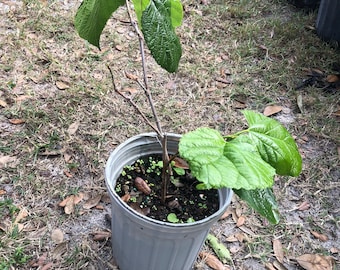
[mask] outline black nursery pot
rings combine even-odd
[[[340,0],[322,0],[319,9],[316,24],[317,33],[320,38],[326,41],[340,42]]]

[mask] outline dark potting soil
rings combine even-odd
[[[148,217],[162,221],[183,223],[181,222],[191,222],[203,219],[215,213],[219,208],[218,192],[215,190],[197,190],[195,186],[199,183],[195,178],[191,176],[190,171],[186,170],[184,175],[178,175],[174,169],[172,179],[169,185],[165,205],[161,201],[161,178],[162,164],[160,155],[155,155],[141,158],[132,165],[125,167],[117,182],[115,189],[117,193],[130,207]],[[170,221],[169,213],[174,220]]]

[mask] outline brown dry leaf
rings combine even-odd
[[[57,245],[55,249],[53,250],[52,255],[53,259],[58,260],[60,260],[61,259],[63,254],[67,251],[68,245],[67,246],[67,241],[65,241]]]
[[[19,212],[14,222],[14,225],[18,224],[20,221],[28,216],[28,212],[26,208],[22,208]]]
[[[339,253],[339,251],[336,247],[332,247],[330,250],[331,253],[334,254]]]
[[[64,209],[65,214],[72,214],[74,211],[75,206],[74,199],[74,195],[70,195],[72,196],[69,196],[65,206]]]
[[[19,103],[26,100],[31,98],[31,96],[26,95],[23,95],[19,96],[13,100],[15,100],[15,102]]]
[[[340,117],[340,110],[338,110],[333,113],[331,113],[335,116]]]
[[[69,177],[70,178],[74,177],[73,176],[69,171],[65,170],[63,172],[65,176]]]
[[[71,161],[72,155],[68,154],[69,153],[64,153],[64,156],[63,154],[65,162],[68,163]]]
[[[298,210],[303,211],[308,210],[310,207],[310,205],[308,201],[303,201],[305,202],[302,202],[298,208]]]
[[[70,88],[69,83],[61,81],[56,81],[56,87],[60,90],[64,90]]]
[[[115,48],[116,50],[121,51],[122,51],[124,47],[121,45],[116,45]]]
[[[220,218],[220,220],[221,220],[228,218],[231,214],[232,216],[232,210],[229,208],[231,207],[229,207]]]
[[[236,226],[239,227],[243,225],[244,225],[246,218],[244,216],[240,216],[237,221]]]
[[[122,92],[129,92],[131,95],[136,93],[139,91],[135,88],[127,87],[123,89]]]
[[[199,256],[200,256],[202,260],[204,260],[206,264],[210,267],[215,270],[225,270],[225,268],[221,261],[215,256],[214,255],[207,252],[200,252]]]
[[[74,195],[74,203],[77,204],[84,198],[85,194],[83,192],[79,192],[78,195]]]
[[[312,231],[310,231],[312,235],[321,241],[324,241],[322,242],[328,241],[328,237],[327,236],[316,231],[310,230]]]
[[[80,123],[81,122],[75,121],[77,122],[72,123],[67,130],[67,133],[70,135],[74,135],[77,131],[79,127]]]
[[[57,244],[59,244],[63,242],[64,238],[64,234],[62,230],[60,229],[56,229],[52,231],[51,235],[51,239]]]
[[[25,123],[25,120],[23,119],[9,119],[9,122],[14,125],[19,125]]]
[[[121,197],[121,198],[124,202],[128,202],[129,201],[131,197],[129,193],[126,194]]]
[[[96,196],[87,201],[86,202],[83,206],[83,208],[88,209],[90,209],[96,206],[97,206],[101,199],[102,195],[100,194]]]
[[[6,166],[7,166],[16,162],[17,160],[17,158],[12,156],[0,156],[0,169],[5,167]]]
[[[7,107],[8,105],[5,101],[1,100],[0,101],[0,106],[3,107]]]
[[[279,239],[275,239],[271,242],[273,242],[273,248],[274,254],[277,260],[281,263],[283,263],[284,255],[283,248],[281,243]]]
[[[316,254],[305,254],[296,258],[297,262],[301,265],[300,266],[307,270],[332,270],[333,260],[330,256],[324,256]]]
[[[189,169],[189,166],[187,162],[181,158],[177,157],[176,156],[173,160],[174,164],[172,165],[178,168],[187,169]]]
[[[48,263],[41,268],[39,269],[42,270],[46,270],[50,269],[53,265],[53,262],[50,262]]]
[[[1,189],[0,192],[0,196],[5,195],[7,192],[6,191]]]
[[[138,76],[135,75],[131,73],[125,72],[126,77],[129,79],[136,81],[138,80]]]
[[[107,231],[98,231],[94,233],[92,233],[93,235],[93,240],[96,241],[102,241],[106,240],[111,237],[111,232]]]
[[[247,107],[247,104],[243,102],[237,101],[233,101],[233,105],[232,103],[233,108],[238,109],[243,109]]]
[[[270,106],[267,106],[264,110],[263,114],[266,116],[270,116],[275,114],[281,111],[282,111],[283,107],[282,109],[282,106],[274,105]]]
[[[330,83],[334,83],[339,81],[340,79],[338,75],[330,74],[332,75],[328,75],[326,78],[326,81]]]

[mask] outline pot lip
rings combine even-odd
[[[156,224],[164,227],[175,228],[192,227],[199,226],[206,223],[210,221],[217,220],[219,216],[221,216],[229,205],[230,204],[233,193],[232,189],[228,188],[217,189],[216,191],[219,195],[219,201],[221,204],[221,192],[224,191],[228,193],[225,200],[217,211],[211,215],[203,219],[194,222],[188,223],[172,223],[151,218],[147,216],[141,214],[136,211],[130,207],[124,202],[122,200],[115,191],[111,189],[108,181],[107,174],[108,168],[107,164],[109,164],[112,156],[122,148],[123,148],[126,143],[129,143],[144,137],[148,137],[157,138],[158,134],[155,132],[149,132],[147,133],[143,133],[133,136],[126,140],[117,147],[112,151],[106,164],[104,172],[105,174],[105,180],[107,188],[112,199],[113,198],[118,202],[120,206],[127,210],[132,215],[149,223]],[[168,136],[174,137],[180,139],[182,135],[174,133],[164,133]]]

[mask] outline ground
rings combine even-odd
[[[119,88],[140,104],[141,109],[150,115],[140,89],[125,74],[141,75],[136,35],[128,22],[125,8],[121,8],[108,23],[101,40],[101,50],[94,48],[79,38],[74,29],[73,19],[80,1],[6,0],[0,3],[0,249],[0,269],[116,269],[111,253],[109,219],[110,203],[106,190],[103,170],[109,154],[117,145],[133,135],[150,130],[127,103],[114,93],[106,64],[113,69]],[[296,178],[277,178],[274,188],[280,206],[281,220],[277,226],[269,224],[235,197],[224,218],[214,225],[211,232],[230,250],[232,261],[224,265],[224,269],[303,269],[300,261],[310,262],[317,254],[320,263],[339,265],[339,194],[340,188],[339,151],[339,93],[340,55],[334,44],[328,44],[319,39],[315,30],[316,11],[303,11],[292,6],[284,0],[244,1],[197,1],[184,0],[185,15],[183,24],[178,30],[183,48],[183,54],[178,72],[170,75],[159,68],[147,53],[149,81],[164,130],[180,134],[203,125],[215,128],[226,134],[245,126],[240,110],[245,108],[263,112],[277,106],[278,112],[271,115],[285,125],[295,138],[304,161],[302,174]],[[195,264],[195,269],[209,269],[209,258],[201,256]],[[207,245],[202,252],[214,253]]]

